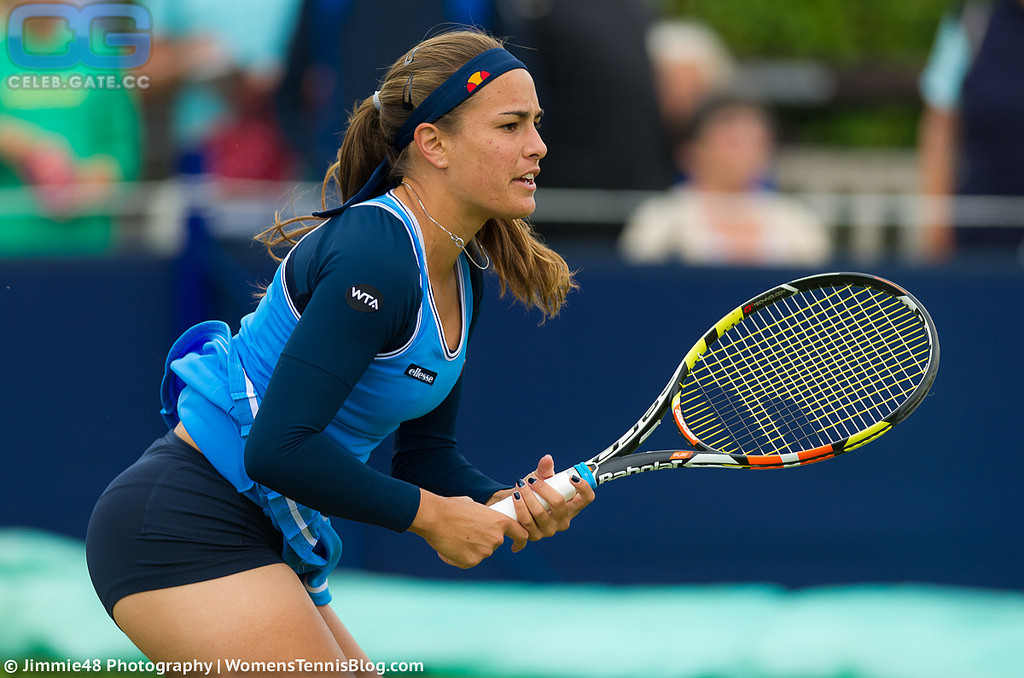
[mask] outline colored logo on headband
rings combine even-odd
[[[475,71],[469,78],[466,84],[466,88],[469,93],[471,93],[490,76],[490,73],[486,71]]]

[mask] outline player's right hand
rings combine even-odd
[[[517,522],[466,497],[445,498],[421,489],[420,507],[409,530],[424,538],[444,562],[459,568],[467,569],[475,566],[488,557],[503,544],[506,535],[514,540],[513,549],[519,551],[529,539],[529,532]]]

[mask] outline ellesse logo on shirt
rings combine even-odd
[[[432,385],[437,377],[436,373],[411,363],[406,369],[405,373],[406,375],[421,381],[429,385]]]
[[[369,285],[361,284],[351,287],[346,297],[348,305],[359,312],[368,313],[376,312],[380,309],[381,297],[381,293],[374,287]]]

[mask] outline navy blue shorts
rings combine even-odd
[[[205,581],[276,563],[282,563],[282,536],[259,506],[242,495],[211,465],[207,459],[171,432],[154,442],[138,460],[111,482],[99,499],[90,520],[86,540],[87,563],[92,582],[109,615],[119,599],[134,593]]]

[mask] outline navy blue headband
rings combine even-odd
[[[465,64],[429,95],[424,100],[410,115],[396,133],[393,147],[394,151],[402,151],[412,140],[416,129],[420,124],[435,122],[460,104],[485,85],[508,71],[527,67],[503,48],[492,48],[478,55]],[[328,218],[341,213],[350,206],[381,194],[386,191],[391,167],[390,160],[386,157],[378,166],[364,186],[341,206],[329,210],[311,213],[316,218]]]

